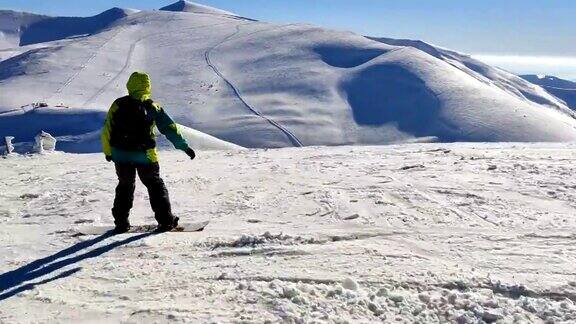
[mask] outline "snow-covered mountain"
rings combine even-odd
[[[576,119],[566,104],[539,87],[511,74],[478,62],[467,56],[416,41],[367,38],[353,33],[334,31],[303,24],[276,25],[236,16],[230,13],[184,1],[180,1],[159,11],[141,11],[114,9],[91,18],[44,18],[20,29],[18,43],[25,46],[4,48],[0,69],[0,119],[27,114],[19,108],[37,102],[73,107],[88,113],[105,112],[113,100],[125,93],[124,84],[133,70],[148,71],[152,76],[154,97],[183,125],[245,147],[276,147],[310,145],[378,144],[409,141],[576,141]],[[23,123],[18,127],[30,137],[42,129],[50,132],[50,120],[44,123]],[[1,128],[0,136],[11,135]]]
[[[58,139],[57,150],[78,153],[10,154],[0,156],[0,323],[19,323],[160,322],[381,323],[573,323],[576,316],[576,286],[574,265],[576,258],[576,181],[573,164],[576,143],[420,143],[432,141],[576,141],[576,114],[543,83],[544,88],[461,54],[419,41],[372,38],[300,24],[277,25],[257,21],[183,0],[155,12],[114,8],[91,18],[51,17],[8,11],[0,11],[0,136],[13,135],[17,151],[28,151],[35,136],[43,129]],[[125,83],[135,69],[151,73],[154,97],[181,125],[180,130],[195,149],[203,150],[193,162],[181,152],[160,152],[162,175],[170,193],[172,209],[182,223],[210,220],[205,232],[84,235],[84,228],[110,224],[117,174],[100,152],[100,131],[112,100],[126,94]],[[137,184],[130,219],[132,225],[155,224],[145,186]],[[241,147],[278,147],[305,145],[312,147],[246,150]],[[321,147],[311,145],[388,144],[398,145]],[[172,146],[164,139],[159,140],[162,149]]]
[[[159,10],[167,11],[180,12],[184,12],[202,14],[208,14],[225,15],[236,16],[236,14],[223,10],[204,5],[182,0],[162,8]]]
[[[558,78],[553,76],[533,75],[523,75],[522,78],[532,83],[540,86],[553,95],[563,100],[571,109],[576,110],[576,82],[571,81]]]

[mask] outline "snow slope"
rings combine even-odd
[[[152,76],[154,97],[183,125],[245,147],[271,147],[356,144],[383,144],[407,141],[576,141],[576,121],[571,110],[562,102],[542,89],[517,77],[474,61],[468,57],[428,46],[415,46],[404,41],[372,40],[356,34],[329,30],[302,24],[276,25],[228,15],[200,13],[192,3],[179,2],[170,7],[176,11],[140,11],[118,19],[85,37],[58,40],[18,48],[20,54],[0,62],[0,111],[17,111],[21,106],[36,102],[105,111],[114,99],[125,94],[124,85],[130,73],[135,70],[148,71]]]
[[[46,131],[58,140],[56,150],[74,153],[90,153],[101,152],[101,142],[100,138],[102,126],[106,117],[106,112],[99,110],[79,109],[63,107],[54,107],[38,108],[25,107],[20,111],[4,114],[0,120],[0,129],[6,134],[10,134],[19,140],[15,150],[20,153],[31,152],[34,141],[34,137],[42,131]],[[197,150],[240,150],[242,147],[221,140],[193,129],[180,125],[179,129],[190,145]],[[172,145],[165,137],[158,135],[158,144],[161,149],[173,149]],[[3,139],[0,148],[0,153],[5,151]]]
[[[421,144],[380,147],[315,148],[202,153],[193,163],[182,153],[161,152],[161,167],[177,214],[185,221],[212,220],[204,233],[177,233],[158,235],[123,235],[116,237],[75,237],[76,228],[92,224],[111,224],[110,210],[115,183],[113,166],[97,155],[52,154],[43,156],[12,156],[0,161],[0,322],[7,323],[170,322],[205,323],[258,322],[399,323],[573,323],[576,319],[576,237],[574,160],[576,148],[573,144]],[[137,185],[133,224],[154,222],[143,185]]]
[[[41,43],[73,37],[89,35],[97,33],[111,26],[115,22],[137,11],[118,8],[113,8],[95,16],[86,18],[78,17],[57,17],[44,19],[29,26],[23,32],[20,39],[20,46]]]
[[[46,16],[39,15],[28,13],[11,11],[9,10],[0,10],[0,51],[19,46],[22,33],[27,27],[37,22],[49,18]]]
[[[50,17],[35,14],[11,11],[7,10],[0,10],[0,61],[2,61],[25,52],[26,50],[20,47],[20,39],[23,32],[27,27],[39,21],[49,18]]]
[[[515,96],[545,105],[562,109],[565,105],[556,98],[547,93],[541,88],[518,76],[498,68],[493,67],[486,64],[467,55],[428,44],[422,41],[401,39],[379,38],[370,38],[387,44],[399,46],[407,46],[416,48],[446,62],[484,83],[488,84],[492,84],[509,93]]]
[[[89,35],[99,32],[110,26],[116,21],[136,12],[137,10],[116,8],[113,8],[102,13],[92,17],[51,17],[26,13],[10,11],[0,11],[0,33],[5,37],[4,41],[0,42],[0,49],[7,49],[19,46],[41,43],[73,37]]]
[[[550,93],[559,98],[563,100],[571,109],[576,110],[576,82],[561,79],[556,77],[550,76],[526,75],[521,76],[521,77],[532,83],[540,86]]]
[[[192,148],[196,150],[204,151],[219,150],[241,150],[244,149],[240,146],[221,140],[209,135],[182,125],[179,125],[179,130]],[[160,148],[167,149],[171,149],[172,145],[165,137],[158,135],[159,139],[158,144]]]

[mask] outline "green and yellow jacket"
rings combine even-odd
[[[151,84],[150,77],[144,73],[135,72],[131,76],[127,84],[129,96],[117,99],[112,105],[108,112],[101,138],[104,154],[115,162],[120,163],[131,163],[150,164],[158,162],[158,155],[156,147],[154,128],[157,127],[160,132],[165,135],[172,144],[179,150],[186,151],[189,147],[186,141],[182,136],[177,125],[164,110],[161,106],[151,100]]]

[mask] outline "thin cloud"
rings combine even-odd
[[[531,56],[509,55],[498,55],[480,54],[478,55],[473,55],[473,57],[488,64],[496,66],[517,74],[540,74],[551,75],[572,80],[576,80],[576,57],[556,56]]]

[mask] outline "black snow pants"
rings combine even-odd
[[[134,194],[136,183],[136,172],[143,184],[147,187],[150,203],[156,219],[159,225],[168,225],[174,223],[174,217],[171,210],[171,206],[168,192],[163,181],[160,176],[160,169],[158,163],[148,164],[122,163],[116,163],[115,166],[119,182],[116,191],[116,195],[112,212],[116,226],[125,226],[129,225],[129,217],[130,211],[133,206]]]

